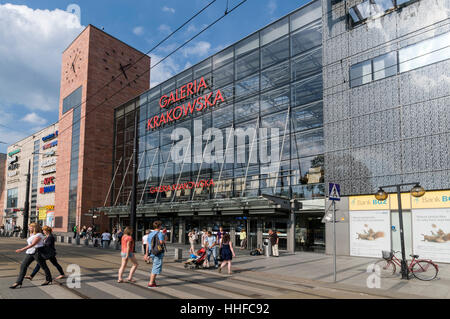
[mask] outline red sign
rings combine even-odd
[[[156,115],[148,120],[147,125],[147,130],[149,130],[157,128],[164,124],[170,123],[188,115],[189,113],[191,114],[195,111],[197,112],[215,105],[219,102],[226,102],[220,90],[217,90],[215,93],[213,92],[200,96],[189,102],[177,106],[160,115]],[[159,104],[161,108],[166,108],[174,103],[182,101],[190,97],[201,93],[202,89],[208,88],[207,84],[203,77],[199,81],[195,80],[170,93],[169,96],[163,95],[160,99]]]
[[[49,178],[45,178],[43,182],[44,185],[49,185],[54,184],[54,181],[55,177],[47,177]]]
[[[210,180],[202,180],[196,183],[194,182],[189,182],[178,184],[169,185],[165,185],[158,187],[150,187],[150,193],[163,192],[178,190],[185,189],[199,188],[203,188],[211,186],[214,186],[214,183],[212,179]]]

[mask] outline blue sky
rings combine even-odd
[[[139,0],[120,0],[70,1],[60,0],[0,1],[0,152],[6,152],[6,143],[11,144],[57,121],[58,109],[61,53],[80,32],[89,24],[102,28],[108,33],[142,51],[146,52],[195,13],[212,0]],[[161,82],[270,23],[308,2],[308,0],[248,0],[247,2],[189,44],[185,50],[181,50],[151,71],[152,85]],[[224,13],[227,0],[217,0],[214,4],[183,29],[152,53],[153,63],[167,54]],[[67,22],[73,16],[65,11],[70,4],[77,4],[80,8],[81,21],[74,23]],[[238,4],[241,0],[229,0],[229,9]]]

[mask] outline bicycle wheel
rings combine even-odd
[[[414,276],[415,277],[420,280],[427,281],[432,280],[436,277],[438,273],[438,269],[436,265],[433,263],[429,261],[425,260],[419,260],[417,261],[416,261],[411,270]]]
[[[395,265],[392,261],[383,259],[379,260],[375,263],[375,266],[379,266],[380,270],[380,277],[384,278],[391,277],[395,274],[396,270],[396,266]]]

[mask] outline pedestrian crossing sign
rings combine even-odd
[[[338,184],[333,183],[329,183],[329,200],[341,201],[340,200],[340,185]]]

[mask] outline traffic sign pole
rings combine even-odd
[[[333,200],[333,240],[334,244],[333,255],[334,277],[334,281],[335,283],[337,279],[336,262],[336,221],[335,204],[335,200]]]

